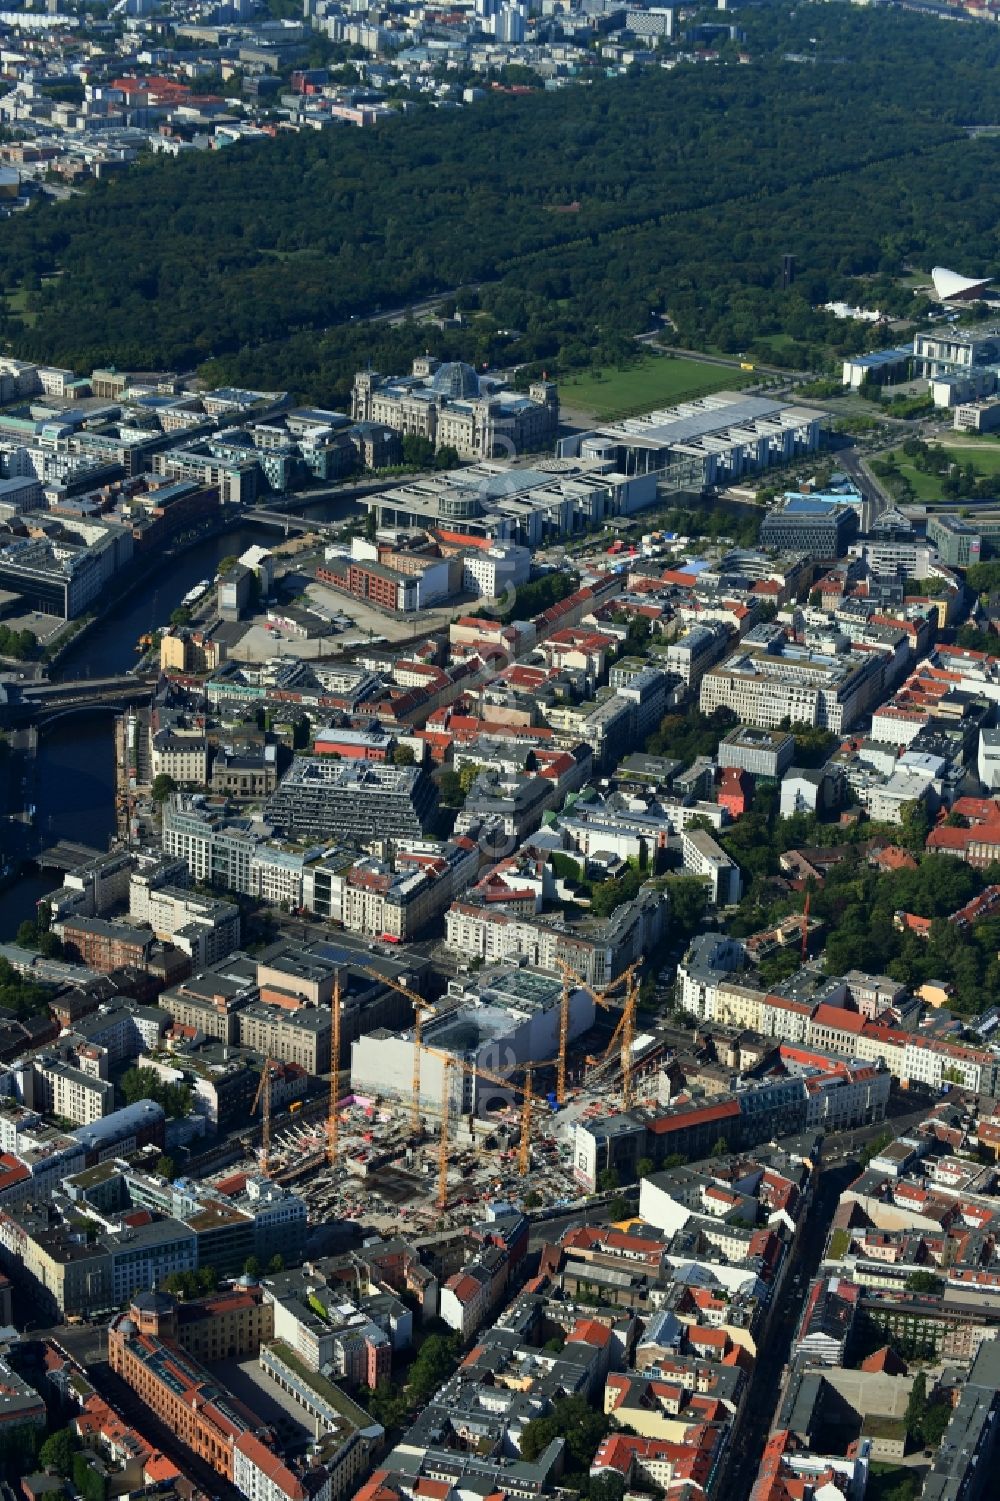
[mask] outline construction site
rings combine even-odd
[[[260,1171],[305,1197],[312,1227],[343,1219],[361,1221],[381,1233],[417,1233],[479,1220],[486,1200],[520,1201],[530,1192],[534,1208],[569,1207],[581,1197],[573,1176],[572,1143],[577,1121],[643,1103],[643,1077],[658,1066],[659,1051],[651,1037],[636,1038],[640,966],[633,965],[605,990],[596,992],[566,967],[561,978],[522,968],[507,969],[492,986],[485,976],[474,1005],[461,985],[435,1003],[391,981],[413,1003],[413,1024],[399,1032],[380,1031],[355,1040],[350,1067],[341,1047],[339,980],[332,999],[332,1062],[327,1099],[298,1104],[278,1120],[272,1109],[272,1059],[265,1063],[254,1107],[261,1124],[247,1153]],[[527,1041],[544,1044],[529,1056],[514,1056]],[[498,1067],[487,1067],[482,1055],[497,1056]],[[510,1003],[502,1015],[499,998]]]

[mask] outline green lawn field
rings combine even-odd
[[[738,389],[754,380],[752,373],[733,368],[729,369],[682,357],[650,356],[635,365],[622,369],[594,370],[560,382],[560,397],[568,407],[593,414],[601,420],[610,420],[639,413],[724,389]]]
[[[942,445],[950,461],[958,464],[964,469],[965,465],[971,463],[978,479],[1000,475],[1000,442],[989,439],[962,438],[954,444]],[[942,477],[918,470],[899,450],[895,450],[900,474],[909,481],[918,500],[923,502],[943,499]]]

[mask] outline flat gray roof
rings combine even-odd
[[[790,411],[788,404],[761,397],[744,396],[724,392],[669,408],[656,409],[641,417],[627,418],[596,429],[600,435],[659,448],[693,442],[728,429],[768,419],[777,420]]]

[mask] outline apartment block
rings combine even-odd
[[[165,805],[162,814],[161,837],[164,854],[183,859],[194,880],[222,885],[232,891],[251,894],[251,862],[261,842],[260,837],[251,832],[247,821],[233,818],[224,801],[213,801],[204,797],[174,794]]]
[[[303,1006],[293,1010],[259,1001],[252,1001],[237,1012],[240,1044],[283,1062],[296,1064],[312,1076],[329,1072],[331,1059],[331,1010],[327,1007]]]
[[[725,654],[733,639],[733,632],[725,624],[717,623],[693,626],[669,646],[666,654],[665,665],[667,670],[678,675],[689,689],[696,690],[707,670]]]
[[[708,879],[711,900],[716,907],[734,905],[739,902],[742,891],[742,880],[739,867],[721,847],[706,829],[684,829],[680,836],[684,869],[694,875]]]
[[[130,966],[146,970],[156,936],[149,930],[136,928],[98,918],[70,916],[54,926],[70,954],[80,963],[91,969],[106,973]]]
[[[402,852],[396,859],[396,869],[372,857],[363,858],[352,865],[341,878],[341,914],[344,927],[352,931],[387,936],[395,940],[407,941],[415,937],[445,910],[454,897],[475,880],[479,866],[479,850],[471,839],[460,837],[432,853]]]
[[[739,651],[706,672],[701,684],[700,707],[708,715],[718,708],[728,708],[746,724],[776,729],[786,719],[839,733],[850,728],[875,704],[883,686],[883,664],[879,655],[849,652],[836,657],[810,652],[783,641],[771,643],[763,649],[752,642],[752,632]]]
[[[530,966],[558,973],[561,962],[567,964],[590,985],[608,983],[633,961],[656,946],[665,930],[668,910],[657,892],[647,888],[633,901],[620,906],[606,924],[599,924],[587,932],[552,922],[466,901],[453,902],[446,915],[446,944],[449,949],[490,964],[523,957]]]
[[[213,965],[238,947],[240,938],[240,913],[235,905],[209,897],[201,896],[186,888],[163,883],[137,892],[137,904],[159,940],[169,942],[189,955],[195,968]]]
[[[85,1126],[110,1114],[114,1109],[114,1086],[104,1079],[97,1077],[55,1056],[41,1055],[31,1061],[31,1105],[46,1114],[57,1116],[76,1125]]]

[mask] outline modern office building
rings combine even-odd
[[[720,743],[717,758],[719,766],[742,769],[757,777],[778,778],[792,763],[795,751],[794,736],[786,732],[765,729],[748,725],[741,725],[725,735]]]
[[[848,547],[858,534],[858,515],[853,506],[831,502],[825,498],[797,495],[785,500],[783,504],[768,512],[761,525],[759,541],[761,547],[805,553],[816,561],[834,560],[845,555]]]
[[[934,545],[942,562],[949,566],[965,568],[980,562],[983,539],[978,530],[957,516],[945,514],[938,514],[929,516],[927,523],[927,538]]]
[[[527,468],[487,459],[463,469],[427,475],[362,499],[381,527],[426,529],[446,548],[465,551],[474,546],[485,552],[498,544],[533,549],[616,516],[632,514],[656,502],[656,475],[649,474],[622,475],[611,460],[559,458],[540,459]]]
[[[422,768],[369,762],[346,762],[296,756],[290,769],[267,804],[267,817],[290,835],[326,838],[346,838],[362,841],[380,837],[418,836],[426,832],[433,820],[436,804],[435,786]]]
[[[943,375],[968,375],[978,368],[988,368],[1000,361],[1000,326],[986,324],[964,327],[949,324],[915,334],[913,348],[915,373],[933,379]]]
[[[956,431],[970,433],[985,433],[996,432],[1000,425],[1000,400],[985,400],[960,404],[954,408],[953,424]]]
[[[252,893],[251,862],[262,841],[259,835],[251,832],[249,821],[236,818],[230,814],[225,799],[174,794],[163,807],[161,836],[164,854],[184,860],[194,880],[221,885],[235,892]]]
[[[261,479],[257,451],[251,447],[248,451],[222,450],[206,442],[185,448],[169,448],[154,455],[152,462],[153,472],[162,478],[170,480],[193,480],[216,489],[223,503],[250,504],[256,499]]]
[[[561,456],[603,459],[623,475],[655,473],[663,485],[696,490],[734,481],[742,476],[815,450],[819,444],[821,413],[768,398],[732,392],[720,392],[633,418],[623,419],[585,433],[578,433],[562,440],[557,449]]]
[[[1000,379],[1000,326],[992,323],[963,327],[952,324],[938,324],[931,331],[915,333],[913,343],[913,373],[929,379],[936,404],[949,407],[991,394],[997,390]]]
[[[77,520],[61,524],[45,512],[45,535],[7,538],[0,548],[0,588],[21,595],[27,608],[69,620],[80,615],[104,590],[118,571],[132,561],[133,537],[130,529],[108,523]]]
[[[907,379],[914,351],[908,346],[888,349],[851,357],[843,362],[842,383],[851,389],[857,390],[863,385],[893,384]]]

